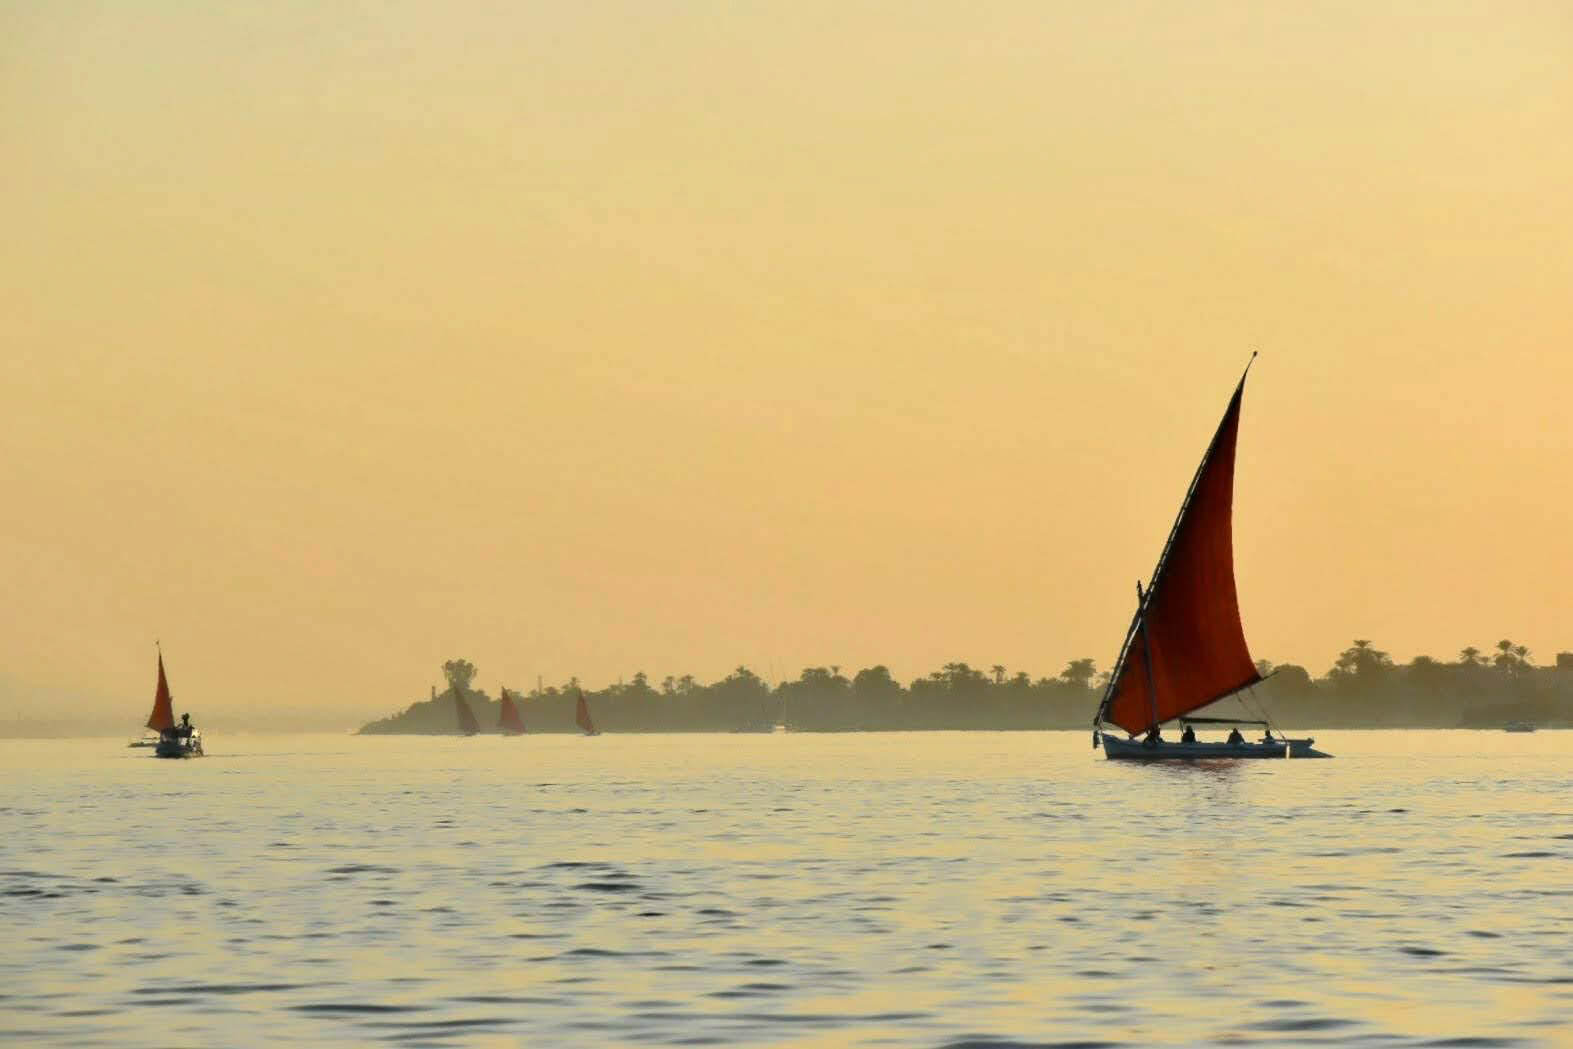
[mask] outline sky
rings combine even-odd
[[[1573,15],[1565,3],[915,3],[795,0],[781,3],[12,3],[0,4],[0,569],[0,716],[137,727],[152,697],[154,640],[162,640],[177,705],[207,724],[351,725],[422,699],[449,657],[474,661],[480,688],[690,673],[710,681],[745,663],[773,681],[813,665],[885,665],[907,680],[955,659],[1051,676],[1073,657],[1110,663],[1198,459],[1252,350],[1237,469],[1235,536],[1240,605],[1254,655],[1322,670],[1357,636],[1404,659],[1515,639],[1543,663],[1573,645],[1570,454],[1573,450]]]

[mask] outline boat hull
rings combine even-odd
[[[1306,738],[1268,743],[1184,742],[1162,742],[1150,746],[1139,740],[1118,738],[1101,733],[1101,744],[1108,760],[1156,761],[1165,760],[1327,758],[1332,756],[1313,748],[1314,739]]]
[[[202,744],[199,737],[186,738],[165,738],[158,741],[154,747],[154,756],[158,758],[167,758],[172,759],[191,758],[203,756]]]

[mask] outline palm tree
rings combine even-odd
[[[1003,684],[1006,668],[1002,665],[995,664],[991,667],[991,671],[994,677],[994,681],[996,685]]]
[[[1350,647],[1342,652],[1335,663],[1334,674],[1349,676],[1359,676],[1380,672],[1393,666],[1389,653],[1373,648],[1369,639],[1355,639]]]
[[[464,659],[446,661],[442,666],[443,673],[450,686],[460,692],[466,692],[477,671],[475,665]]]
[[[1459,664],[1466,666],[1472,666],[1477,665],[1484,661],[1479,649],[1470,646],[1461,650],[1459,656]]]
[[[1089,657],[1069,662],[1060,675],[1060,679],[1066,683],[1079,688],[1086,689],[1096,674],[1095,661]]]

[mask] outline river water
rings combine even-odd
[[[0,1042],[45,1046],[590,1046],[723,1045],[985,1047],[1160,1044],[1454,1046],[1573,1045],[1573,737],[1566,733],[1318,732],[1334,760],[1147,767],[1105,761],[1085,733],[960,733],[473,738],[213,737],[205,759],[170,763],[106,740],[0,741]]]

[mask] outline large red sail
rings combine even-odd
[[[505,734],[523,734],[525,730],[521,716],[508,691],[504,687],[501,691],[501,699],[499,727]]]
[[[596,735],[598,732],[592,719],[582,691],[579,691],[577,701],[575,719],[578,726],[588,735]]]
[[[172,698],[167,681],[160,651],[158,658],[157,684],[154,704],[146,728],[161,732],[173,729],[175,722],[172,706]]]
[[[1197,474],[1137,618],[1101,719],[1136,733],[1195,710],[1260,680],[1244,637],[1233,570],[1232,539],[1232,492],[1240,409],[1244,383],[1242,377]]]
[[[454,688],[454,692],[459,730],[463,735],[472,735],[479,732],[479,725],[473,713],[470,709],[462,694],[458,688]]]

